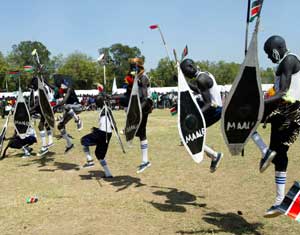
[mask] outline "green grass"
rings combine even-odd
[[[262,218],[264,211],[272,205],[275,195],[274,170],[271,166],[263,175],[258,172],[260,154],[251,140],[245,150],[245,156],[231,156],[224,143],[218,124],[208,129],[207,144],[219,151],[224,152],[224,158],[214,175],[209,172],[210,161],[206,156],[200,164],[194,163],[183,147],[179,146],[179,138],[177,128],[177,116],[172,117],[168,110],[155,110],[149,117],[147,133],[149,145],[149,156],[152,166],[141,174],[136,174],[136,168],[141,160],[138,138],[134,140],[132,148],[126,145],[127,154],[123,154],[114,136],[112,137],[107,157],[107,161],[114,176],[112,180],[102,180],[103,171],[99,163],[91,169],[79,169],[86,161],[80,145],[80,137],[88,133],[91,127],[97,125],[97,112],[86,112],[81,114],[85,128],[79,133],[72,120],[66,129],[74,137],[75,149],[67,155],[63,154],[65,144],[64,140],[56,141],[51,153],[42,160],[35,156],[29,159],[21,159],[19,150],[9,150],[7,159],[0,162],[0,234],[131,234],[247,234],[298,235],[300,227],[298,223],[285,216],[269,219]],[[300,148],[298,140],[290,149],[287,185],[287,190],[299,177],[299,164]],[[125,115],[122,110],[114,112],[120,130],[124,126]],[[40,200],[34,204],[26,204],[26,197],[37,195]],[[264,139],[268,141],[269,129],[259,129]],[[40,142],[33,149],[37,153]],[[12,133],[12,125],[8,135]],[[240,210],[242,215],[237,214]]]

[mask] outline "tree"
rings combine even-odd
[[[1,90],[4,86],[6,88],[5,86],[7,73],[8,71],[8,64],[4,57],[2,53],[0,51],[0,80]]]
[[[265,84],[272,83],[274,82],[274,78],[275,76],[274,72],[272,68],[269,67],[265,70],[261,69],[261,73],[262,83],[267,83]]]
[[[151,86],[156,87],[173,86],[177,86],[177,81],[178,80],[174,79],[174,75],[177,75],[177,69],[173,68],[172,67],[168,58],[167,57],[160,60],[156,69],[151,69],[149,73],[148,74],[151,80]]]
[[[124,82],[124,78],[128,72],[129,68],[129,63],[128,59],[137,57],[141,58],[145,61],[145,58],[141,53],[140,49],[136,47],[131,47],[117,43],[118,44],[114,44],[107,48],[102,48],[98,50],[100,54],[104,53],[106,54],[108,63],[106,67],[107,69],[107,78],[110,84],[112,83],[113,77],[116,77],[117,85],[118,87],[122,85]]]
[[[23,41],[16,45],[15,44],[12,46],[12,50],[7,57],[7,61],[9,65],[9,70],[18,70],[22,72],[21,75],[21,84],[23,88],[23,89],[27,87],[32,76],[32,74],[27,73],[23,73],[24,66],[27,65],[35,66],[35,62],[33,57],[31,54],[34,49],[36,49],[39,55],[40,61],[44,66],[44,72],[45,77],[48,77],[51,72],[51,70],[49,70],[50,54],[51,54],[46,47],[41,42],[35,41]]]
[[[197,62],[197,64],[201,70],[210,72],[211,73],[215,76],[217,83],[221,85],[227,84],[231,84],[234,80],[238,73],[240,68],[240,65],[234,62],[228,63],[224,61],[220,61],[216,63],[214,62],[204,61],[200,61],[202,62]]]
[[[49,65],[51,52],[40,42],[36,41],[22,41],[17,45],[13,45],[12,47],[12,51],[8,56],[8,61],[11,67],[12,66],[22,68],[26,65],[34,65],[35,63],[33,57],[30,53],[35,49],[37,49],[41,63],[45,65]]]
[[[49,64],[50,64],[50,69],[51,73],[54,73],[58,71],[58,69],[64,65],[65,57],[64,59],[63,54],[59,54],[57,55],[52,57]]]
[[[92,85],[97,82],[100,82],[102,79],[102,69],[101,67],[100,69],[98,64],[92,60],[92,58],[83,53],[77,52],[75,52],[68,56],[65,60],[64,64],[58,69],[58,73],[61,74],[70,75],[73,77],[74,81],[74,88],[77,89],[88,89],[95,88],[97,87]]]

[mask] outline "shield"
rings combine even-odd
[[[240,154],[249,139],[258,126],[262,118],[264,109],[263,94],[261,86],[261,77],[260,79],[257,51],[257,31],[258,23],[253,34],[248,50],[243,63],[241,66],[240,71],[233,83],[227,99],[226,100],[222,113],[222,119],[221,123],[223,136],[231,154],[236,155]]]
[[[38,89],[39,103],[41,110],[42,114],[44,117],[49,126],[53,128],[55,127],[55,119],[53,111],[48,99],[45,89],[41,80],[38,77]]]
[[[15,129],[20,138],[25,138],[26,136],[27,131],[31,124],[30,115],[26,104],[20,87],[19,88],[18,97],[13,116]]]
[[[190,89],[180,68],[179,63],[177,61],[178,77],[178,129],[181,140],[186,149],[192,158],[196,163],[200,163],[203,158],[205,139],[206,127],[205,120],[202,113],[200,108],[195,98],[192,94]]]
[[[126,117],[126,121],[125,130],[126,141],[128,142],[132,141],[139,127],[142,120],[142,111],[139,97],[138,88],[138,84],[137,77],[135,77],[128,106]]]

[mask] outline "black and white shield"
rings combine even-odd
[[[206,128],[205,120],[201,111],[200,107],[199,107],[195,98],[192,94],[190,89],[180,68],[179,63],[177,63],[178,73],[178,129],[181,140],[189,154],[196,163],[200,163],[202,161],[203,157],[205,140]]]
[[[17,101],[15,108],[13,117],[15,129],[20,138],[25,138],[26,136],[27,131],[31,124],[30,119],[30,114],[29,112],[22,93],[21,88],[19,88],[18,96]]]
[[[3,145],[4,141],[8,126],[9,119],[11,111],[10,113],[9,111],[9,114],[7,116],[6,121],[1,131],[0,136],[0,157],[2,153]]]
[[[128,106],[126,120],[125,131],[126,141],[128,142],[132,141],[139,127],[142,120],[142,111],[139,97],[138,88],[138,84],[137,77],[135,77]]]
[[[55,119],[53,111],[48,99],[48,97],[45,91],[45,89],[41,80],[38,77],[38,89],[39,103],[41,110],[42,114],[49,125],[50,127],[54,128],[55,126]]]
[[[241,66],[240,71],[233,83],[227,99],[226,100],[222,113],[222,130],[225,141],[232,155],[236,155],[240,154],[245,145],[258,126],[262,118],[264,109],[263,94],[261,86],[261,77],[260,79],[257,51],[257,30],[254,31],[247,54],[246,55],[243,63]]]

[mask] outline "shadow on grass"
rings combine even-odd
[[[119,188],[115,191],[118,192],[124,190],[131,186],[136,188],[139,187],[145,186],[147,185],[142,183],[140,178],[134,177],[128,175],[124,175],[122,176],[116,176],[112,178],[104,179],[106,181],[110,182],[111,185],[116,187]]]
[[[89,180],[102,178],[105,181],[110,183],[110,185],[111,185],[118,188],[116,191],[117,192],[124,190],[130,187],[130,186],[135,187],[139,187],[146,186],[146,184],[141,183],[141,182],[140,178],[138,178],[126,175],[122,176],[116,176],[112,178],[105,178],[104,179],[105,175],[103,171],[89,171],[89,174],[87,175],[79,175],[82,180]]]
[[[39,168],[40,167],[43,167],[47,165],[47,163],[54,161],[53,155],[55,155],[55,152],[48,152],[48,153],[41,157],[39,157],[35,159],[29,160],[32,158],[28,158],[29,161],[26,163],[19,166],[28,166],[37,164]],[[25,161],[27,160],[25,159],[24,159]]]
[[[210,224],[214,225],[218,227],[218,229],[197,230],[193,231],[178,231],[175,233],[182,234],[210,234],[225,233],[237,235],[243,235],[248,234],[261,235],[261,233],[256,230],[263,228],[263,224],[261,223],[249,223],[241,216],[234,213],[226,213],[226,214],[214,212],[211,212],[206,214],[203,218],[204,221]]]
[[[78,176],[82,179],[80,180],[88,180],[99,179],[104,177],[104,172],[102,171],[88,171],[88,174],[86,175],[80,175]]]
[[[174,188],[164,187],[152,186],[152,188],[159,188],[164,190],[158,190],[153,192],[153,194],[160,196],[164,196],[167,198],[164,203],[159,203],[151,201],[150,204],[157,209],[164,212],[177,212],[181,213],[186,212],[186,210],[185,206],[187,206],[206,207],[206,204],[200,204],[196,202],[197,198],[197,196],[185,191],[179,191],[178,189]],[[205,197],[199,196],[200,198],[204,198]]]
[[[58,168],[55,170],[62,170],[67,171],[74,170],[78,171],[80,170],[80,166],[77,164],[70,163],[60,162],[54,162],[54,166]]]

